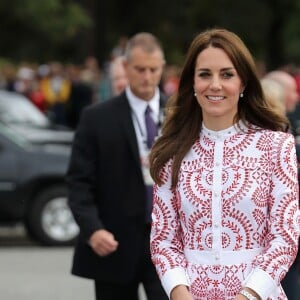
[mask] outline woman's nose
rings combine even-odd
[[[220,79],[218,76],[214,76],[211,81],[210,88],[213,90],[220,90],[222,87]]]

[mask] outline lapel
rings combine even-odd
[[[126,136],[134,156],[134,158],[138,165],[140,166],[140,158],[137,139],[135,132],[135,131],[132,118],[131,109],[127,98],[125,92],[119,96],[119,100],[117,103],[118,107],[117,108],[118,119],[120,120],[121,130],[124,130]],[[167,100],[165,96],[161,94],[160,95],[160,123],[162,123],[164,116],[164,108]]]
[[[118,115],[118,119],[120,120],[121,130],[123,130],[124,131],[128,141],[133,154],[135,160],[138,164],[140,167],[140,162],[138,146],[137,140],[133,123],[131,113],[131,109],[125,93],[122,93],[119,99],[117,111]]]

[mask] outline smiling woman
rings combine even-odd
[[[231,300],[287,299],[280,283],[296,256],[299,233],[298,180],[294,137],[286,132],[288,123],[286,117],[271,108],[264,96],[252,56],[240,38],[232,32],[222,29],[212,29],[200,33],[192,42],[184,64],[177,94],[169,102],[169,114],[163,127],[161,136],[154,145],[150,154],[151,173],[155,182],[151,237],[151,247],[152,259],[165,289],[171,300],[202,300],[206,299]]]
[[[238,103],[240,95],[244,89],[243,84],[236,70],[225,51],[219,48],[212,47],[210,46],[200,53],[196,61],[194,84],[195,96],[202,110],[203,120],[206,125],[215,130],[220,130],[231,126],[238,109]]]

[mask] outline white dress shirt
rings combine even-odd
[[[160,107],[160,101],[159,103],[160,96],[159,89],[157,88],[154,95],[152,99],[146,101],[139,98],[134,95],[128,86],[125,91],[131,108],[132,113],[132,117],[139,146],[140,154],[144,149],[146,137],[146,131],[145,116],[144,118],[146,107],[149,105],[151,109],[151,115],[155,123],[159,125]]]
[[[150,106],[151,110],[151,115],[155,123],[159,126],[160,118],[160,95],[158,87],[155,91],[153,98],[147,101],[141,99],[134,95],[128,86],[125,91],[131,108],[132,118],[134,126],[137,139],[141,165],[144,181],[146,185],[153,185],[153,181],[150,175],[149,168],[149,162],[148,157],[150,149],[148,149],[146,139],[147,141],[147,134],[145,120],[145,111],[148,105]]]

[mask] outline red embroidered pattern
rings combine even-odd
[[[202,133],[182,162],[178,184],[175,191],[170,188],[172,167],[170,162],[161,170],[162,186],[155,186],[154,195],[153,222],[151,236],[151,248],[152,258],[162,282],[174,282],[174,278],[170,280],[168,271],[177,269],[190,282],[190,290],[195,300],[232,300],[240,290],[243,282],[254,269],[264,270],[278,285],[285,274],[285,270],[291,265],[297,251],[299,221],[297,172],[294,140],[290,134],[262,130],[252,127],[246,131],[235,132],[231,135],[217,139]],[[260,248],[262,253],[250,259],[236,264],[230,262],[236,260],[239,252]],[[280,285],[269,299],[274,300],[286,299]],[[189,253],[207,253],[207,258],[210,263],[198,262],[199,257]],[[229,261],[217,263],[226,254]],[[212,256],[215,252],[215,263]]]

